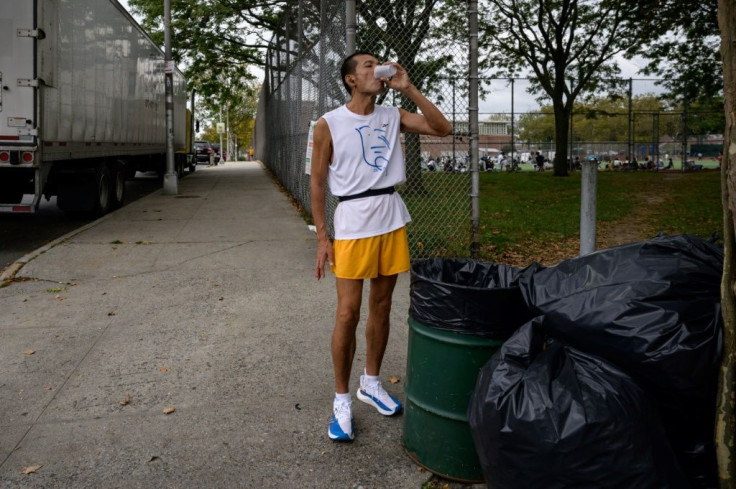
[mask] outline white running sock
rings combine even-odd
[[[337,403],[337,402],[344,403],[350,403],[351,401],[351,395],[348,391],[348,393],[336,393],[335,396],[334,402]]]
[[[380,376],[374,376],[368,375],[366,371],[364,369],[364,373],[363,377],[365,382],[368,383],[372,384],[376,382],[380,381]]]

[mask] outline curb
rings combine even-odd
[[[28,263],[39,256],[53,248],[70,239],[78,234],[87,230],[103,222],[111,217],[117,210],[103,216],[98,219],[72,231],[21,257],[5,269],[0,276],[0,288],[10,285],[15,279],[17,273]]]

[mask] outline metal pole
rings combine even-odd
[[[656,112],[655,137],[655,141],[656,167],[659,168],[660,155],[659,146],[659,137],[660,139],[659,128],[660,115],[659,111]]]
[[[187,163],[189,167],[196,169],[196,156],[194,153],[194,142],[196,138],[195,129],[195,94],[196,90],[192,88],[191,95],[190,103],[191,111],[189,125],[189,131],[190,137],[188,138],[187,157]]]
[[[514,168],[513,164],[515,152],[515,125],[514,120],[515,104],[514,106],[515,79],[511,77],[511,158],[512,168]]]
[[[468,0],[469,28],[469,114],[471,185],[471,218],[472,232],[470,252],[472,258],[476,258],[479,251],[479,221],[480,217],[479,198],[479,168],[478,113],[479,84],[478,69],[478,0]]]
[[[196,90],[192,88],[190,105],[191,109],[191,115],[190,126],[191,136],[188,151],[193,154],[193,148],[195,136],[195,114],[196,116],[195,107],[195,94]]]
[[[318,108],[318,112],[319,116],[325,113],[326,107],[326,96],[327,88],[329,85],[328,76],[328,72],[326,64],[327,51],[327,47],[325,39],[319,40],[319,85]],[[327,11],[326,4],[327,0],[320,0],[320,32],[327,32]]]
[[[595,251],[596,245],[596,216],[597,194],[597,161],[589,161],[586,159],[582,164],[581,195],[580,232],[580,256],[586,255]]]
[[[452,124],[453,128],[452,141],[452,160],[453,167],[455,162],[456,154],[456,140],[457,136],[455,135],[456,119],[456,100],[455,96],[456,88],[456,80],[453,76],[452,81]]]
[[[178,195],[178,179],[175,167],[174,152],[174,113],[173,90],[173,66],[171,46],[171,0],[164,0],[164,9],[165,61],[164,69],[165,79],[165,106],[166,138],[166,171],[164,176],[163,189],[163,194],[168,195]]]
[[[655,169],[656,167],[656,161],[655,156],[656,152],[655,148],[656,132],[656,123],[655,121],[656,113],[653,112],[651,115],[652,115],[652,127],[651,150],[651,159],[654,161],[655,165]]]
[[[688,102],[686,98],[683,103],[682,122],[682,130],[681,165],[681,170],[686,170],[687,152],[688,131],[687,122],[687,116]]]
[[[633,94],[633,79],[629,77],[628,102],[628,160],[630,164],[632,162],[633,144],[633,100],[632,102]]]
[[[356,17],[356,9],[355,0],[346,0],[345,4],[346,12],[346,50],[348,55],[352,54],[356,49],[356,28],[357,24]]]
[[[570,144],[569,143],[570,149],[569,155],[570,167],[571,171],[574,170],[573,148],[574,140],[573,141],[574,133],[573,119],[574,111],[571,107],[570,114],[570,130],[569,134]]]
[[[570,150],[569,153],[569,159],[570,163],[569,166],[571,172],[575,169],[574,164],[573,151],[574,153],[574,128],[573,124],[574,112],[574,104],[572,104],[570,110],[570,115],[569,138],[569,146]],[[570,83],[571,88],[574,84],[574,79],[571,78]]]
[[[223,155],[225,150],[223,146],[223,133],[219,131],[218,130],[220,137],[220,159],[217,163],[224,163]],[[222,123],[222,94],[220,98],[219,113],[219,122]]]

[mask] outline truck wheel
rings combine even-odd
[[[179,180],[183,178],[184,176],[184,163],[182,159],[178,154],[177,157],[175,161],[175,164],[177,176]]]
[[[97,170],[95,177],[95,184],[92,190],[96,193],[95,206],[93,212],[94,215],[101,216],[107,213],[111,210],[112,203],[111,180],[110,171],[106,165],[101,165]]]
[[[189,173],[193,173],[196,171],[197,163],[195,158],[193,157],[189,157],[189,161],[188,166]]]
[[[126,187],[125,182],[125,171],[123,167],[119,165],[116,165],[111,168],[111,182],[110,190],[111,204],[111,209],[115,209],[120,208],[124,204]]]

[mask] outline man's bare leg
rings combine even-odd
[[[356,329],[359,321],[362,296],[363,280],[357,280],[336,278],[336,285],[338,300],[335,326],[333,332],[331,344],[331,349],[335,379],[335,393],[349,393],[349,382],[352,364],[356,348]]]
[[[366,327],[366,374],[378,377],[390,332],[390,316],[392,301],[392,296],[398,275],[384,276],[379,276],[370,280],[369,307],[369,312]]]

